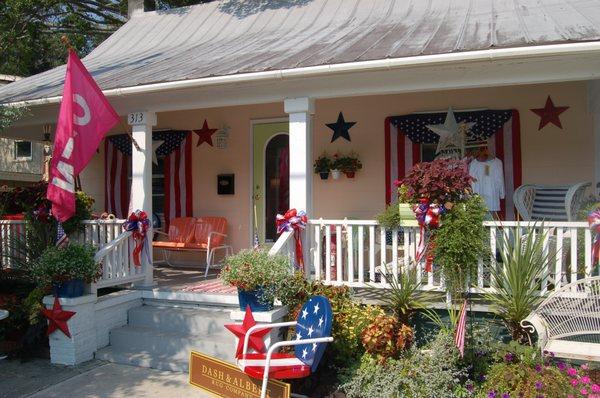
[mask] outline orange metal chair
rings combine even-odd
[[[195,251],[206,252],[206,266],[205,277],[207,276],[210,267],[213,261],[215,252],[220,250],[224,250],[226,254],[232,254],[233,251],[231,246],[225,244],[227,225],[226,219],[221,217],[182,217],[171,220],[168,232],[155,231],[159,234],[167,237],[167,241],[157,241],[153,242],[153,247],[163,251],[164,260],[168,265],[173,266],[170,260],[170,254],[174,251]]]

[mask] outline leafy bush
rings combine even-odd
[[[366,354],[357,369],[351,367],[342,374],[342,384],[340,388],[346,393],[348,398],[393,397],[407,397],[411,398],[434,397],[458,397],[463,389],[460,385],[461,381],[466,379],[466,371],[461,363],[458,351],[454,345],[452,333],[440,332],[429,345],[423,351],[413,347],[397,360],[391,359],[382,364]]]
[[[390,358],[398,358],[402,352],[410,347],[414,339],[413,330],[408,326],[399,322],[395,317],[383,314],[378,316],[362,331],[361,335],[362,343],[365,348],[366,352],[376,357],[380,362],[384,362]]]
[[[392,230],[397,228],[400,226],[401,220],[399,209],[397,204],[388,205],[384,211],[376,215],[376,220],[380,225],[388,230]]]
[[[101,265],[94,261],[95,250],[92,246],[77,244],[71,244],[63,248],[59,248],[52,246],[46,249],[39,258],[32,263],[31,270],[34,278],[41,287],[49,286],[54,282],[62,282],[75,279],[80,279],[88,283],[96,281],[101,276]]]
[[[570,384],[568,376],[555,367],[539,365],[537,368],[522,362],[506,362],[493,365],[487,375],[486,381],[481,388],[480,397],[495,397],[499,398],[503,396],[530,398],[537,398],[541,396],[548,397],[566,397],[575,392]]]
[[[417,203],[420,198],[427,198],[432,202],[443,204],[447,202],[457,202],[463,199],[464,195],[471,192],[471,184],[473,179],[469,174],[465,163],[459,160],[443,159],[437,159],[431,162],[425,162],[416,164],[398,184],[402,189],[403,200],[407,200],[411,203]]]
[[[444,216],[440,228],[433,231],[435,235],[434,252],[434,262],[442,267],[447,286],[455,297],[459,292],[465,291],[469,278],[476,280],[478,260],[482,258],[487,258],[487,247],[485,243],[486,232],[483,222],[487,211],[484,203],[480,196],[474,195],[469,197],[463,202],[455,204]]]
[[[280,255],[272,256],[264,249],[255,250],[251,249],[246,249],[225,259],[225,266],[221,272],[220,277],[225,283],[244,291],[253,291],[259,289],[264,289],[259,300],[266,303],[271,302],[277,295],[277,290],[281,284],[292,276],[292,267],[288,258]]]

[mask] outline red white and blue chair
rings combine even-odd
[[[322,296],[312,296],[303,306],[296,321],[257,325],[248,329],[244,339],[243,354],[238,358],[237,363],[241,370],[253,378],[262,379],[262,387],[261,398],[266,398],[268,378],[281,379],[289,379],[304,378],[315,372],[326,348],[326,344],[333,341],[331,334],[333,312],[328,299]],[[295,326],[296,339],[292,341],[283,341],[272,344],[266,353],[248,353],[248,346],[250,335],[259,330],[274,328],[288,327]],[[284,346],[295,346],[294,353],[280,353],[275,351]]]

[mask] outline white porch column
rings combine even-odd
[[[140,209],[146,212],[151,219],[153,211],[152,204],[152,156],[153,152],[152,141],[152,128],[156,123],[156,114],[153,112],[143,112],[136,112],[128,114],[128,122],[132,127],[132,137],[135,142],[132,148],[132,171],[130,207],[133,211]],[[152,249],[149,252],[149,264],[145,264],[146,269],[143,287],[151,287],[153,283]],[[136,143],[139,148],[136,148]]]
[[[312,217],[312,116],[314,113],[314,100],[306,97],[298,98],[286,99],[284,103],[284,110],[289,116],[289,151],[290,155],[289,159],[290,179],[289,187],[290,207],[299,210],[305,210],[308,216]]]
[[[312,116],[314,112],[314,100],[306,97],[289,99],[284,100],[284,110],[289,116],[289,168],[290,172],[289,193],[290,208],[306,211],[308,218],[312,217]],[[302,233],[303,247],[304,269],[306,277],[310,277],[312,269],[309,249],[310,245],[310,227]]]

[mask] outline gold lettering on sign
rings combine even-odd
[[[190,356],[189,377],[190,384],[209,392],[217,396],[231,398],[260,398],[261,386],[262,381],[254,379],[245,374],[236,366],[226,362],[193,351]],[[277,380],[269,380],[267,390],[267,398],[290,398],[290,385]]]

